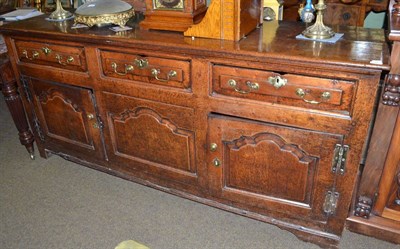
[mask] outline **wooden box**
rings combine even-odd
[[[211,4],[208,9],[206,15],[200,23],[192,26],[183,34],[186,36],[220,39],[238,41],[256,28],[260,24],[261,18],[261,11],[262,7],[261,0],[250,1],[246,0],[212,0]]]

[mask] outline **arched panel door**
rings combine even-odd
[[[89,89],[67,85],[55,82],[45,81],[30,77],[22,77],[23,83],[28,94],[28,100],[34,108],[27,114],[32,116],[33,130],[36,136],[36,141],[44,145],[45,150],[61,155],[68,154],[79,159],[94,158],[104,158],[102,139],[102,123],[100,118],[97,113],[95,106],[96,105],[93,92]]]
[[[311,221],[317,225],[327,222],[328,216],[324,209],[324,203],[327,193],[334,188],[336,175],[332,170],[332,161],[336,145],[342,143],[343,136],[271,124],[236,118],[215,115],[211,115],[209,119],[209,136],[210,150],[207,162],[208,166],[210,191],[213,196],[229,202],[235,206],[247,210],[260,212],[266,215],[284,218],[289,217],[301,220]]]

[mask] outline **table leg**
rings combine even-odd
[[[0,67],[0,78],[2,82],[2,92],[5,98],[6,103],[19,133],[19,139],[21,144],[25,146],[30,155],[31,159],[34,159],[34,148],[33,144],[34,140],[34,136],[30,130],[26,117],[24,109],[21,98],[18,92],[18,88],[14,74],[10,63],[8,59],[6,60],[2,60]]]

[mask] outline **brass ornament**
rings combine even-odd
[[[122,12],[110,14],[96,15],[83,15],[75,14],[75,23],[81,23],[86,25],[90,27],[95,26],[102,26],[106,25],[111,24],[119,25],[120,27],[124,27],[130,18],[134,16],[135,12],[133,8],[129,9],[129,10]]]
[[[319,0],[315,8],[317,10],[317,14],[316,21],[313,25],[304,30],[302,34],[306,37],[308,38],[315,39],[327,39],[332,38],[335,34],[335,32],[330,28],[324,25],[323,20],[323,14],[327,7],[324,1],[325,0]]]
[[[73,14],[68,11],[64,10],[61,3],[61,0],[56,0],[56,10],[49,15],[49,20],[58,21],[60,21],[68,19],[74,16],[73,15]]]

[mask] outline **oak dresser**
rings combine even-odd
[[[26,112],[40,155],[44,158],[54,154],[75,162],[173,194],[245,216],[274,224],[293,233],[301,239],[329,248],[337,247],[347,217],[372,114],[382,72],[389,70],[389,54],[384,31],[345,27],[337,31],[345,34],[336,44],[299,40],[295,38],[305,27],[295,22],[267,22],[239,42],[184,37],[182,33],[140,30],[134,21],[132,30],[116,33],[107,28],[71,29],[73,22],[48,22],[41,16],[1,27],[8,48],[10,60],[15,71]]]

